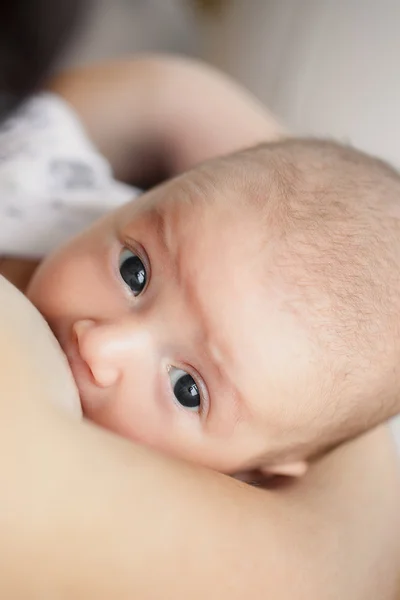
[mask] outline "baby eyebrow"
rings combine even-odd
[[[171,253],[170,240],[169,225],[167,221],[164,208],[159,207],[155,207],[152,212],[152,226],[157,240],[164,254],[170,255]]]

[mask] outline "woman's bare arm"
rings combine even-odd
[[[274,117],[243,88],[221,73],[198,61],[168,56],[156,55],[98,64],[62,73],[49,82],[48,87],[69,102],[77,112],[91,139],[110,162],[117,178],[145,187],[185,170],[206,159],[266,140],[279,138],[283,130]],[[20,289],[24,290],[36,266],[34,261],[3,257],[0,272]]]
[[[54,346],[37,351],[43,325],[29,314],[34,308],[3,294],[0,347],[2,359],[0,417],[0,471],[2,475],[2,493],[0,499],[0,562],[2,566],[0,598],[24,598],[145,599],[164,598],[236,600],[247,598],[273,598],[277,600],[348,600],[396,600],[399,568],[399,473],[394,449],[385,430],[378,430],[322,459],[298,485],[276,492],[260,491],[220,475],[162,457],[144,448],[137,447],[87,423],[72,419],[52,405],[55,387],[64,388],[63,375],[54,371]]]
[[[53,79],[49,87],[67,100],[75,109],[85,125],[89,136],[111,163],[117,176],[138,185],[161,180],[188,169],[204,160],[267,140],[277,139],[284,131],[275,118],[246,90],[222,73],[198,61],[176,57],[155,55],[105,63],[66,72]]]

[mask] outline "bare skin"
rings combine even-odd
[[[202,161],[268,140],[279,139],[285,130],[274,116],[248,92],[232,80],[207,65],[186,59],[154,55],[139,57],[137,59],[105,63],[60,74],[50,82],[49,89],[61,95],[77,111],[91,139],[111,164],[117,178],[144,187],[185,171]]]
[[[207,159],[267,140],[278,139],[284,132],[283,126],[253,97],[233,81],[208,66],[185,59],[150,55],[131,60],[113,61],[62,73],[49,82],[48,89],[62,96],[74,109],[81,119],[90,138],[110,163],[116,178],[145,187],[176,175]],[[0,261],[0,272],[21,290],[25,290],[38,263],[34,261],[2,257]]]
[[[273,595],[276,600],[303,599],[396,600],[399,590],[398,576],[400,560],[398,507],[400,495],[396,455],[386,430],[379,430],[331,454],[312,467],[308,475],[293,486],[274,492],[252,489],[226,477],[167,458],[117,438],[85,422],[74,421],[54,408],[54,385],[61,386],[61,378],[39,377],[41,370],[46,371],[47,355],[37,356],[37,333],[20,331],[14,325],[23,322],[18,310],[10,320],[15,301],[7,308],[3,297],[3,332],[12,323],[6,347],[3,346],[2,397],[12,397],[12,403],[2,403],[1,468],[4,475],[3,517],[0,551],[5,576],[1,578],[2,597],[36,598],[45,596],[63,598],[154,598],[159,597],[232,599]],[[110,123],[101,149],[111,158],[112,122],[100,109],[95,118],[98,124]],[[30,274],[23,270],[13,272],[16,262],[2,265],[23,289]],[[82,94],[75,97],[75,108],[83,107],[85,75],[81,74]],[[115,153],[115,167],[129,175]],[[244,145],[259,141],[252,136]],[[100,71],[92,81],[102,81]],[[68,77],[63,91],[68,96]]]
[[[0,584],[1,597],[32,599],[39,598],[150,599],[159,597],[234,599],[274,597],[278,600],[332,599],[351,600],[396,600],[399,592],[399,511],[400,487],[397,457],[386,429],[377,430],[325,457],[294,485],[274,491],[258,490],[219,474],[179,462],[127,442],[70,415],[54,403],[55,389],[64,387],[66,373],[57,361],[55,346],[34,308],[0,279],[0,294],[3,308],[0,347],[2,362],[1,398],[13,400],[0,402],[0,458],[2,477],[0,556],[3,568]],[[48,371],[49,359],[54,367]]]

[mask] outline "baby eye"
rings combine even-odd
[[[200,408],[201,400],[199,389],[193,377],[184,371],[171,366],[168,371],[173,392],[176,399],[183,407],[196,411]]]
[[[134,296],[139,296],[145,287],[147,280],[147,276],[146,269],[142,261],[138,256],[125,247],[120,254],[119,263],[119,269],[121,277],[131,290]]]

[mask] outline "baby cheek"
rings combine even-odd
[[[31,281],[27,291],[27,296],[39,309],[47,319],[53,314],[52,306],[57,295],[58,283],[52,263],[44,263],[39,268]]]
[[[72,315],[77,318],[101,317],[103,313],[102,304],[106,303],[108,290],[103,284],[104,278],[99,278],[96,272],[95,266],[90,259],[70,252],[65,252],[51,258],[43,264],[32,283],[28,295],[49,320]],[[92,313],[92,308],[97,315]]]
[[[123,377],[112,389],[102,390],[96,388],[88,390],[87,401],[85,415],[88,419],[105,428],[123,437],[143,445],[161,448],[163,433],[162,420],[157,402],[152,389],[151,377],[142,376],[133,369],[130,373],[119,373]]]
[[[162,425],[156,415],[150,411],[143,411],[142,407],[135,405],[133,398],[130,406],[123,411],[110,409],[92,416],[91,420],[100,426],[105,428],[135,443],[163,452],[169,453],[168,443],[165,436],[166,430]],[[171,435],[174,432],[170,431]]]

